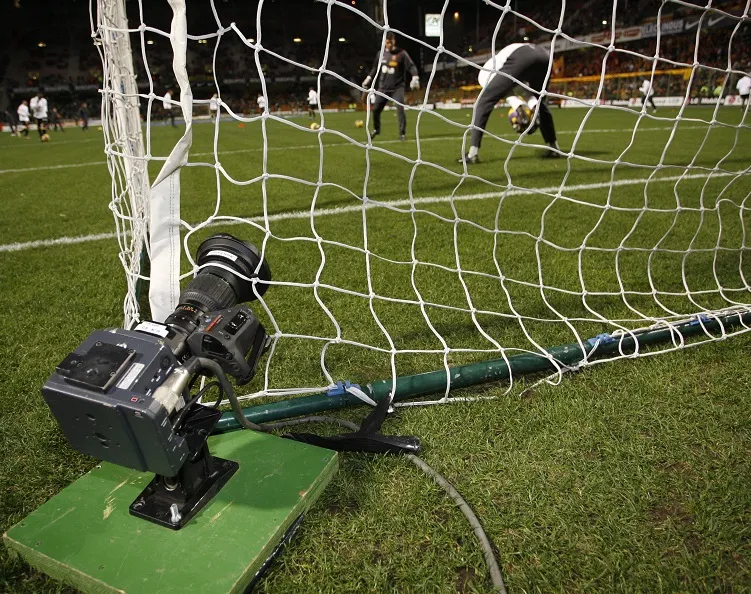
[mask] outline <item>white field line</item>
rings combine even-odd
[[[103,135],[99,134],[98,137],[83,138],[72,140],[55,140],[53,145],[56,147],[61,145],[72,144],[80,144],[92,142],[103,142]],[[0,150],[17,150],[21,148],[26,148],[40,145],[38,139],[37,142],[19,142],[12,144],[4,145],[0,146]],[[30,137],[32,141],[37,139]],[[58,135],[54,131],[53,134]]]
[[[29,172],[45,170],[65,169],[82,167],[106,165],[106,161],[93,161],[89,162],[70,164],[53,165],[22,168],[0,170],[0,174]]]
[[[552,193],[560,191],[560,186],[550,186],[548,187],[489,192],[454,196],[448,195],[416,198],[411,201],[407,199],[379,202],[370,202],[364,206],[368,209],[378,207],[403,207],[412,205],[471,201],[507,196],[539,195],[541,193]],[[708,177],[724,177],[732,174],[726,173],[693,174],[661,177],[651,179],[643,178],[635,178],[595,183],[572,185],[563,188],[562,193],[601,189],[613,186],[625,186],[645,184],[648,180],[652,184],[691,179],[704,179]],[[0,253],[20,251],[37,248],[85,243],[116,238],[116,233],[101,233],[98,234],[6,244],[0,244]],[[309,219],[311,215],[310,209],[273,214],[267,217],[259,216],[243,219],[223,220],[217,221],[211,226],[232,226],[252,222],[263,224],[266,221],[273,222],[285,220]],[[315,217],[361,212],[363,205],[362,203],[347,206],[314,210]]]
[[[49,170],[106,165],[107,161],[92,161],[83,163],[65,164],[20,168],[0,169],[0,174],[31,172],[45,170]],[[285,147],[259,147],[220,151],[219,156],[243,153],[261,152],[265,150],[272,151],[283,151],[319,149],[319,143],[307,145],[300,145]],[[632,128],[620,128],[616,129],[604,129],[584,130],[582,134],[607,133],[614,133],[632,131]],[[452,140],[459,140],[459,135],[420,138],[421,143],[426,142]],[[639,128],[639,132],[661,131],[672,130],[672,126],[664,127]],[[346,146],[352,146],[347,142],[336,142],[323,145],[325,149]],[[405,144],[401,141],[396,139],[379,141],[373,146],[379,146],[389,144]],[[214,156],[213,150],[206,152],[193,152],[190,156]],[[560,135],[567,135],[578,134],[580,130],[565,130],[556,132]],[[678,130],[703,129],[707,126],[684,126]],[[502,134],[496,136],[514,138],[517,134]]]

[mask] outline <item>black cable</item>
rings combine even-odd
[[[215,402],[213,406],[215,408],[219,407],[223,397],[224,392],[223,391],[220,384],[217,382],[213,382],[208,384],[202,388],[201,394],[203,394],[211,384],[219,386],[220,390],[220,396]],[[202,377],[207,377],[200,372],[194,375],[189,384],[187,389],[188,393],[192,390],[197,380]]]
[[[454,502],[468,521],[481,548],[487,564],[494,590],[502,594],[507,593],[501,571],[490,541],[475,513],[451,483],[416,455],[408,454],[407,458],[435,481]],[[360,429],[359,425],[350,421],[333,417],[323,416],[311,416],[274,423],[267,423],[262,426],[267,429],[273,429],[314,422],[321,422],[334,423],[356,431]]]
[[[189,393],[193,388],[198,378],[205,377],[200,371],[194,375],[191,379],[187,389]]]
[[[218,363],[208,358],[199,357],[195,359],[201,367],[207,369],[213,373],[219,382],[223,391],[227,396],[233,411],[233,415],[240,425],[246,428],[260,432],[269,433],[271,430],[251,422],[245,416],[240,405],[233,387],[224,371]]]
[[[476,516],[467,503],[450,483],[418,457],[410,454],[409,459],[427,474],[451,497],[468,520],[479,542],[486,560],[494,589],[502,594],[506,593],[505,585],[493,550],[489,540]],[[234,416],[240,425],[253,430],[267,433],[276,428],[310,422],[333,422],[357,430],[359,426],[348,421],[331,417],[318,417],[314,416],[277,423],[271,423],[264,425],[258,425],[250,421],[245,417],[234,390],[226,375],[217,362],[204,358],[197,358],[196,362],[202,367],[210,370],[216,376],[232,407]]]

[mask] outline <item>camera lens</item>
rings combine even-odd
[[[198,325],[198,316],[207,312],[229,308],[239,303],[251,301],[264,294],[268,287],[267,282],[271,280],[271,272],[267,262],[253,244],[240,240],[229,234],[217,234],[208,238],[199,246],[196,256],[196,263],[202,268],[181,293],[178,307],[164,322],[183,334],[190,334]],[[257,294],[253,290],[253,277],[265,282],[256,286]]]
[[[209,311],[231,307],[235,304],[254,300],[257,296],[253,291],[253,280],[246,280],[237,275],[252,279],[256,277],[263,281],[271,281],[271,273],[268,265],[255,246],[248,242],[240,240],[229,234],[216,234],[203,242],[197,250],[196,262],[201,268],[200,272],[186,287],[180,296],[179,302],[193,305],[204,311]],[[257,289],[259,296],[264,294],[269,284],[259,284]]]

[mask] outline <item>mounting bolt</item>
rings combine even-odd
[[[171,518],[170,520],[172,524],[177,524],[181,521],[182,517],[179,511],[177,503],[173,503],[170,507]]]

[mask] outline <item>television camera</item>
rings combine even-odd
[[[271,344],[263,326],[245,302],[261,297],[269,286],[271,270],[255,246],[227,234],[215,234],[200,244],[195,257],[200,270],[180,294],[178,306],[164,322],[143,321],[130,330],[115,328],[94,331],[60,363],[42,388],[43,396],[72,447],[82,453],[143,472],[154,472],[156,476],[130,506],[130,513],[173,529],[180,529],[222,488],[238,468],[238,463],[210,455],[206,440],[221,415],[218,405],[226,394],[237,414],[241,414],[228,374],[241,386],[253,379],[259,359]],[[194,384],[201,375],[214,375],[218,381],[190,396]],[[199,403],[208,388],[219,387],[219,396],[213,407]]]

